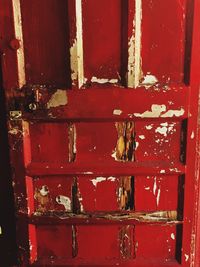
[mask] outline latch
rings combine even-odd
[[[10,111],[10,112],[9,116],[10,114],[10,119],[13,120],[18,120],[22,119],[22,112],[18,110],[17,110]]]

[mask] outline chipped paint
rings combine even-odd
[[[93,76],[91,80],[91,82],[96,83],[102,84],[111,83],[111,84],[118,83],[118,79],[113,79],[99,78]]]
[[[195,136],[194,131],[191,133],[191,139],[194,139]]]
[[[114,109],[116,110],[113,110],[113,115],[121,115],[122,113],[122,111],[118,109]]]
[[[116,181],[116,177],[111,176],[107,178],[108,181],[115,182]]]
[[[145,136],[143,135],[139,135],[139,138],[142,140],[146,139],[145,138]]]
[[[73,85],[75,85],[75,81],[77,81],[78,77],[78,67],[77,52],[77,40],[75,39],[73,44],[70,48],[70,52],[71,64],[71,77]]]
[[[143,86],[147,89],[153,85],[155,85],[158,81],[158,80],[154,75],[148,74],[146,76],[145,75],[141,84]]]
[[[17,58],[18,76],[18,80],[19,88],[23,87],[26,83],[25,64],[24,48],[23,37],[22,24],[21,9],[20,0],[12,0],[13,15],[14,23],[15,38],[20,41],[20,46],[18,50],[17,48]]]
[[[77,51],[77,61],[78,83],[78,87],[81,88],[84,83],[85,80],[84,75],[84,69],[83,52],[83,36],[82,30],[83,32],[82,21],[82,0],[76,0],[76,31],[77,45],[76,44]]]
[[[133,181],[134,177],[130,176],[120,177],[120,185],[118,191],[118,198],[119,206],[120,210],[132,210],[134,206],[133,199],[134,190],[133,185]]]
[[[171,233],[171,239],[174,240],[175,240],[175,234],[173,233]]]
[[[53,108],[61,106],[67,105],[68,101],[67,93],[66,90],[64,90],[58,89],[51,97],[48,103],[47,104],[47,109]]]
[[[158,207],[159,206],[160,198],[160,196],[161,192],[160,187],[157,192],[156,202],[157,206]]]
[[[189,255],[185,254],[184,253],[185,258],[185,262],[187,262],[189,259]]]
[[[185,111],[182,107],[180,110],[170,110],[166,112],[166,113],[161,115],[161,117],[179,117],[183,115],[184,115]]]
[[[166,111],[166,107],[165,105],[161,105],[153,104],[151,107],[151,111],[146,111],[143,113],[134,113],[134,115],[135,117],[148,118],[148,117],[157,118],[161,116],[162,112],[165,112]]]
[[[47,196],[49,193],[48,187],[46,185],[42,186],[42,188],[40,190],[40,194],[43,196]]]
[[[103,181],[106,181],[106,177],[97,177],[95,178],[90,180],[93,184],[96,188],[97,186],[97,184]]]
[[[160,170],[160,173],[163,174],[165,173],[165,170]]]
[[[156,195],[157,185],[157,179],[158,178],[154,177],[154,181],[153,190],[153,194]]]
[[[69,144],[68,142],[69,150],[69,162],[74,162],[76,158],[77,149],[76,148],[77,145],[76,144],[77,135],[76,134],[76,128],[75,124],[71,123],[70,125],[69,123],[68,130],[68,136]]]
[[[142,12],[142,0],[137,0],[135,3],[135,19],[134,17],[132,28],[133,28],[131,37],[128,41],[128,79],[127,83],[129,87],[133,88],[138,86],[142,74],[141,67],[141,38],[142,30],[141,32]]]
[[[151,130],[153,127],[152,123],[151,125],[148,125],[144,127],[148,130]]]
[[[71,199],[69,197],[61,195],[60,195],[56,197],[56,202],[59,204],[64,206],[66,212],[67,210],[67,212],[71,211]]]
[[[178,117],[182,116],[185,112],[183,108],[182,108],[179,110],[167,110],[166,106],[164,104],[162,105],[153,104],[150,111],[148,110],[142,113],[134,113],[135,118],[136,117],[147,118],[151,118],[168,117]],[[163,113],[164,112],[166,113]]]
[[[133,155],[134,149],[134,124],[131,122],[119,122],[115,124],[117,130],[118,136],[117,144],[116,147],[111,156],[117,161],[133,161],[134,159],[134,153]]]
[[[155,130],[155,132],[165,136],[166,138],[168,130],[167,126],[167,122],[166,124],[163,125],[165,126],[157,127]]]

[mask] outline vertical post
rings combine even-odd
[[[142,25],[142,0],[135,0],[135,4],[133,1],[129,0],[129,4],[128,35],[128,74],[127,81],[128,87],[133,88],[138,87],[141,76],[141,47]]]
[[[20,42],[20,46],[17,50],[17,58],[18,76],[18,82],[19,88],[20,88],[26,84],[25,70],[25,66],[24,47],[23,38],[22,25],[21,8],[20,4],[20,0],[12,0],[13,14],[14,24],[14,28],[15,38]]]

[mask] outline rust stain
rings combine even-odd
[[[120,161],[134,161],[134,152],[135,144],[134,135],[135,137],[134,130],[134,123],[132,122],[118,122],[115,124],[118,134],[118,138],[115,153],[115,160]]]

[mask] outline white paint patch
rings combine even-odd
[[[171,239],[174,240],[175,240],[175,234],[173,232],[171,235]]]
[[[114,161],[118,161],[118,159],[116,155],[116,151],[114,151],[111,156],[112,157],[116,160]]]
[[[157,130],[156,128],[155,132],[165,136],[167,136],[168,128],[164,126],[165,127],[157,127]]]
[[[71,68],[71,77],[73,85],[75,85],[75,82],[78,78],[78,66],[77,51],[77,40],[75,39],[73,44],[71,48],[70,46],[70,52]]]
[[[157,118],[161,116],[162,112],[165,112],[166,111],[166,107],[165,105],[161,105],[153,104],[151,107],[151,111],[146,111],[143,113],[134,113],[134,115],[135,117],[148,118],[148,117]]]
[[[133,20],[132,29],[132,35],[128,41],[128,80],[127,82],[129,87],[134,88],[132,87],[137,87],[139,84],[141,73],[141,33],[142,9],[142,0],[137,0],[135,3],[135,19]]]
[[[49,194],[49,191],[47,186],[45,185],[44,184],[40,190],[40,194],[45,197],[46,196]]]
[[[148,130],[150,130],[154,127],[152,125],[148,125],[144,127]]]
[[[113,115],[121,115],[122,113],[122,111],[118,109],[114,109],[116,110],[113,110]]]
[[[158,82],[158,80],[154,75],[148,74],[144,77],[143,83],[142,81],[141,85],[145,86],[146,90],[147,89]]]
[[[165,170],[161,170],[160,173],[163,174],[165,173]]]
[[[142,140],[146,139],[145,138],[145,136],[143,135],[139,135],[139,138]]]
[[[58,89],[51,97],[51,98],[47,104],[47,109],[48,109],[61,106],[64,105],[66,105],[68,103],[67,92],[64,90]]]
[[[25,66],[24,45],[23,40],[22,21],[21,12],[20,0],[12,0],[13,15],[14,21],[14,25],[15,37],[20,43],[20,47],[17,51],[17,57],[18,75],[18,80],[19,88],[20,88],[26,84],[25,67]]]
[[[185,262],[187,262],[189,259],[189,255],[185,254],[184,253],[185,258]]]
[[[162,105],[153,104],[150,111],[146,111],[142,113],[134,113],[135,118],[136,117],[147,118],[151,118],[168,117],[179,117],[183,115],[185,111],[181,108],[180,110],[170,110],[166,112],[166,107],[164,104]],[[164,114],[161,113],[165,112]]]
[[[102,78],[92,77],[91,82],[102,84],[109,83],[115,84],[113,83],[118,83],[118,79],[110,79]]]
[[[93,172],[84,172],[84,174],[93,174]]]
[[[139,146],[139,142],[135,142],[135,150],[137,150]]]
[[[116,181],[116,177],[111,176],[107,178],[108,181],[115,182]]]
[[[69,197],[61,195],[60,195],[56,197],[56,201],[57,203],[62,205],[64,206],[66,211],[71,211],[71,201]]]
[[[145,187],[144,189],[148,191],[149,189],[150,191],[150,187]]]
[[[159,187],[157,194],[156,200],[157,206],[159,206],[160,198],[161,191]]]
[[[103,181],[106,181],[106,177],[96,177],[95,179],[91,179],[91,181],[96,188],[97,186],[97,184]]]
[[[161,115],[161,117],[179,117],[183,115],[184,115],[185,111],[182,107],[180,110],[170,110],[166,112],[166,113]]]
[[[83,54],[83,35],[82,30],[83,32],[82,21],[82,0],[76,0],[76,29],[77,47],[77,52],[78,78],[78,85],[80,89],[82,85],[83,85],[85,80],[84,77],[84,71]]]
[[[155,176],[154,181],[153,190],[153,194],[156,195],[157,185],[157,178]]]
[[[191,139],[194,139],[195,136],[194,131],[191,133]]]

